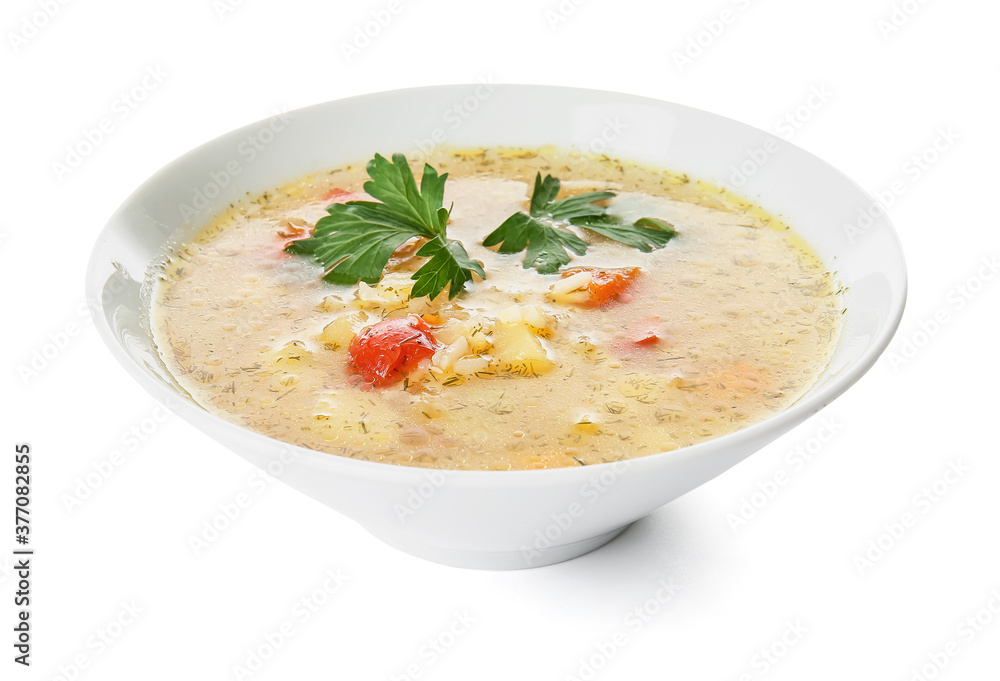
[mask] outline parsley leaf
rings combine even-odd
[[[289,253],[307,256],[328,269],[323,278],[335,284],[352,285],[360,280],[370,284],[378,282],[389,259],[394,251],[412,238],[424,235],[422,231],[398,219],[390,213],[377,207],[383,204],[355,201],[341,204],[333,204],[326,209],[331,214],[322,218],[317,223],[312,237],[291,242],[285,249]]]
[[[536,216],[545,214],[547,206],[551,204],[560,191],[560,181],[548,174],[543,180],[539,171],[536,175],[534,186],[529,208],[530,215]]]
[[[371,180],[365,183],[364,191],[379,201],[354,201],[330,204],[326,209],[329,214],[317,221],[312,237],[291,242],[286,248],[287,252],[311,258],[326,269],[324,279],[336,284],[353,285],[360,280],[370,284],[378,282],[392,254],[402,245],[414,238],[429,239],[417,252],[418,256],[431,258],[412,277],[416,282],[411,292],[411,297],[435,297],[448,287],[450,299],[456,297],[475,272],[485,278],[485,272],[479,263],[470,259],[461,243],[446,238],[446,226],[451,211],[442,207],[447,172],[439,176],[435,169],[425,163],[419,188],[404,155],[396,153],[390,161],[378,154],[366,166]]]
[[[524,268],[535,267],[538,272],[544,274],[554,273],[570,262],[570,257],[566,251],[567,248],[578,255],[584,255],[587,249],[587,243],[568,230],[555,227],[522,212],[518,212],[511,216],[484,240],[483,244],[488,247],[500,244],[499,253],[507,254],[520,252],[528,247],[523,263]]]
[[[557,201],[553,200],[560,190],[560,181],[548,174],[544,179],[537,173],[528,213],[519,212],[512,215],[485,238],[483,245],[489,247],[499,244],[498,252],[505,254],[516,253],[527,249],[523,262],[524,268],[534,267],[541,274],[552,274],[570,262],[569,250],[579,255],[585,255],[588,244],[569,230],[550,224],[551,220],[567,220],[571,217],[581,217],[604,213],[603,209],[593,205],[591,201],[614,196],[609,192],[590,192],[591,198],[583,195]]]
[[[415,298],[426,295],[433,298],[448,286],[450,299],[463,289],[465,283],[472,279],[472,272],[476,272],[480,277],[485,279],[486,275],[482,265],[469,257],[464,247],[459,241],[447,239],[440,235],[424,244],[417,252],[418,256],[431,258],[416,271],[412,278],[416,281],[410,295]]]
[[[391,162],[378,154],[367,164],[367,171],[372,180],[365,183],[364,191],[374,198],[380,201],[395,214],[424,229],[432,235],[443,234],[450,211],[442,208],[444,187],[448,175],[439,176],[434,168],[425,163],[419,190],[404,154],[395,153]]]
[[[647,253],[664,246],[677,234],[671,223],[655,218],[642,218],[631,224],[625,224],[611,216],[604,216],[599,218],[573,219],[571,223]]]
[[[499,244],[498,252],[504,254],[516,253],[527,249],[523,262],[524,268],[534,267],[540,274],[552,274],[571,261],[568,251],[583,256],[589,244],[569,230],[554,223],[562,222],[586,229],[645,252],[664,246],[676,233],[671,224],[655,218],[642,218],[630,226],[607,214],[606,208],[595,203],[616,196],[612,191],[594,191],[556,200],[561,184],[557,178],[547,175],[544,179],[537,172],[528,213],[520,212],[514,214],[487,236],[483,243],[487,248]]]
[[[575,218],[605,214],[605,208],[593,204],[593,202],[615,197],[615,193],[608,191],[588,192],[558,200],[554,200],[561,188],[560,180],[550,175],[542,179],[540,173],[537,173],[529,209],[530,216],[537,217],[548,217],[553,219],[566,221]]]
[[[548,213],[554,220],[570,220],[592,216],[602,216],[606,215],[606,209],[592,202],[613,198],[615,194],[609,191],[598,191],[596,192],[588,192],[552,202],[548,207]]]

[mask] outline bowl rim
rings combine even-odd
[[[445,471],[451,485],[457,476],[465,483],[494,485],[501,480],[525,484],[548,484],[554,476],[571,476],[585,480],[624,461],[630,465],[643,461],[653,462],[682,456],[693,458],[715,451],[735,449],[755,441],[769,442],[830,404],[869,371],[886,349],[899,327],[907,300],[908,278],[902,242],[886,211],[882,210],[879,216],[899,257],[900,268],[893,283],[899,292],[898,301],[890,306],[883,328],[871,341],[864,353],[845,367],[840,374],[818,389],[811,388],[791,405],[782,411],[736,431],[677,449],[614,462],[531,470],[478,470],[430,468],[351,458],[308,448],[265,435],[225,419],[169,389],[145,371],[124,349],[108,323],[100,288],[107,279],[99,273],[105,261],[100,258],[100,247],[118,227],[125,209],[175,167],[225,138],[254,130],[267,122],[271,117],[265,117],[220,134],[186,151],[158,169],[126,196],[101,228],[89,257],[85,278],[86,300],[102,340],[125,370],[161,404],[197,427],[205,436],[219,441],[226,449],[233,449],[208,431],[222,428],[237,438],[258,441],[267,446],[289,448],[296,452],[296,461],[328,467],[340,467],[350,476],[369,479],[390,477],[423,478],[433,471]],[[543,91],[594,97],[612,97],[648,106],[682,110],[757,133],[772,134],[733,118],[688,105],[648,96],[608,90],[557,85],[510,83],[490,83],[491,88],[513,92]],[[402,93],[438,92],[478,85],[482,83],[449,83],[377,91],[315,103],[287,111],[293,114],[351,102],[356,104]],[[867,190],[838,168],[809,151],[787,140],[781,143],[795,149],[814,163],[825,166],[851,185],[871,205],[881,205]],[[210,423],[207,429],[201,427],[201,421]]]

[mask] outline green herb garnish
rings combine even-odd
[[[564,226],[559,226],[560,222],[586,229],[645,252],[662,247],[677,233],[669,222],[654,218],[642,218],[631,224],[624,223],[595,202],[615,197],[615,193],[608,191],[588,192],[555,201],[560,189],[560,181],[548,174],[544,179],[537,173],[528,213],[521,211],[511,216],[484,240],[483,245],[489,247],[499,244],[498,253],[511,254],[527,249],[522,265],[526,268],[533,267],[541,274],[552,274],[571,261],[568,251],[583,256],[589,244]]]
[[[631,224],[622,223],[613,216],[608,215],[599,219],[571,220],[571,223],[600,234],[608,238],[633,247],[643,252],[649,252],[662,247],[677,235],[672,224],[658,218],[644,217]]]
[[[449,288],[449,298],[455,297],[463,288],[465,283],[472,279],[471,272],[475,271],[481,278],[485,278],[486,274],[479,262],[471,259],[459,241],[436,237],[426,243],[417,251],[416,255],[430,258],[412,277],[416,282],[409,294],[414,298],[424,296],[435,298],[445,287]]]
[[[311,258],[327,270],[323,279],[337,284],[352,285],[360,280],[370,284],[378,282],[392,254],[402,245],[413,238],[429,239],[416,253],[430,259],[411,276],[415,281],[410,297],[435,297],[448,287],[449,298],[456,297],[475,272],[485,278],[483,267],[470,258],[461,243],[447,238],[446,227],[451,210],[442,207],[446,174],[439,176],[434,168],[425,163],[419,189],[404,155],[396,153],[390,161],[378,154],[366,166],[371,180],[365,183],[363,190],[378,201],[354,201],[330,204],[326,209],[329,214],[318,221],[312,237],[294,241],[285,248],[287,252]]]

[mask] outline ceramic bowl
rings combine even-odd
[[[209,436],[304,493],[359,522],[375,536],[407,553],[450,565],[494,569],[534,567],[571,559],[603,545],[634,521],[709,480],[816,413],[858,380],[875,362],[897,328],[905,302],[905,266],[898,238],[876,201],[851,180],[820,159],[764,131],[713,114],[668,102],[617,93],[568,88],[481,83],[400,90],[349,98],[282,113],[214,139],[170,163],[135,191],[111,218],[94,246],[85,285],[96,325],[112,353],[147,391]],[[418,157],[439,145],[460,147],[502,145],[532,147],[555,145],[664,167],[728,187],[786,219],[836,273],[844,288],[845,322],[830,365],[810,391],[784,412],[737,432],[689,447],[618,463],[535,471],[437,471],[355,460],[292,446],[240,427],[205,411],[173,380],[160,358],[147,324],[148,294],[145,277],[170,244],[189,237],[233,200],[280,185],[308,173],[397,151]]]

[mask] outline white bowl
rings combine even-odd
[[[905,266],[898,238],[876,202],[850,179],[814,156],[763,131],[689,107],[624,94],[558,87],[511,85],[455,85],[384,92],[320,104],[261,121],[212,140],[164,167],[130,196],[108,222],[93,251],[87,275],[87,293],[97,327],[113,354],[151,394],[209,435],[262,468],[272,467],[284,482],[358,521],[378,538],[410,554],[456,566],[502,569],[542,566],[576,557],[607,543],[632,522],[716,476],[827,405],[871,367],[896,330],[905,303]],[[740,431],[690,447],[619,463],[549,470],[500,472],[466,471],[442,472],[355,460],[291,446],[228,422],[203,410],[172,380],[158,354],[147,324],[144,277],[169,242],[187,238],[228,203],[315,171],[398,151],[414,154],[439,142],[454,146],[557,146],[598,151],[675,170],[731,188],[785,218],[816,249],[846,288],[844,326],[830,366],[812,389],[785,412]]]

